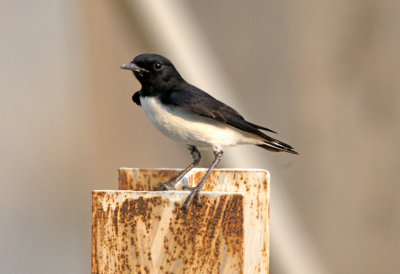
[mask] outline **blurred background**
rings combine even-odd
[[[256,147],[227,148],[219,167],[268,169],[271,175],[271,273],[397,273],[400,266],[400,198],[399,170],[400,164],[400,2],[394,0],[316,1],[170,1],[46,1],[0,1],[0,26],[2,37],[0,48],[0,273],[86,273],[90,272],[91,236],[91,189],[117,189],[117,168],[122,167],[184,167],[192,160],[186,148],[164,137],[149,122],[140,108],[133,104],[130,96],[141,87],[131,74],[118,68],[143,52],[159,53],[170,58],[185,79],[231,105],[251,121],[278,131],[278,138],[294,146],[302,155],[273,154]],[[201,167],[208,167],[212,155],[204,154]]]

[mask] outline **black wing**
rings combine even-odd
[[[163,93],[161,100],[162,103],[180,107],[190,112],[196,113],[203,116],[212,118],[220,122],[225,123],[237,128],[257,135],[263,138],[265,145],[258,145],[264,148],[273,151],[283,151],[291,153],[298,154],[291,146],[267,135],[260,131],[260,129],[276,133],[276,132],[249,122],[244,119],[237,111],[203,91],[189,84],[183,88],[175,89]]]
[[[245,120],[237,111],[203,91],[193,86],[188,84],[188,86],[184,88],[171,90],[165,93],[161,100],[163,103],[181,107],[188,111],[196,113],[203,116],[212,118],[220,122],[228,124],[242,130],[256,134],[264,138],[268,137],[258,129],[261,129],[276,133],[276,132],[264,127],[256,125]]]
[[[141,106],[140,97],[140,92],[138,91],[134,93],[132,97],[133,103],[134,101],[137,105]]]

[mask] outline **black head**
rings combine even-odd
[[[161,91],[165,89],[168,89],[179,84],[183,80],[182,78],[173,65],[168,59],[160,55],[154,54],[142,54],[137,56],[136,56],[130,64],[122,65],[121,68],[122,69],[132,70],[134,74],[142,86],[142,89],[148,89]]]

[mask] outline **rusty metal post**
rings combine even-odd
[[[178,191],[160,192],[154,190],[166,181],[178,174],[179,170],[171,169],[140,169],[120,168],[119,191],[93,191],[92,263],[92,273],[268,273],[269,265],[269,174],[264,170],[234,170],[220,169],[214,170],[205,185],[201,195],[202,207],[192,205],[187,213],[182,211],[181,207],[189,192]],[[206,169],[195,169],[184,182],[193,187],[205,173]]]

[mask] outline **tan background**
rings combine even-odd
[[[140,88],[133,76],[117,67],[143,52],[158,52],[170,57],[186,79],[235,107],[250,120],[279,131],[279,138],[296,147],[302,156],[274,154],[250,146],[227,149],[220,167],[266,168],[272,173],[271,196],[271,273],[397,273],[400,266],[399,258],[400,204],[399,200],[400,134],[400,2],[391,0],[325,1],[193,1],[187,2],[174,0],[158,6],[137,1],[0,1],[0,10],[0,139],[0,273],[88,273],[90,268],[91,189],[116,189],[118,167],[184,167],[191,158],[183,146],[172,142],[157,132],[129,97]],[[165,32],[172,20],[185,31]],[[203,167],[209,166],[210,155],[204,154]]]

